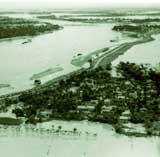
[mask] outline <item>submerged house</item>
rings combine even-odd
[[[39,118],[43,119],[44,120],[48,120],[50,117],[52,113],[52,111],[50,110],[47,110],[43,111],[39,111],[38,115],[36,116]]]
[[[122,123],[128,123],[130,119],[130,113],[131,115],[130,110],[125,110],[127,111],[122,112],[121,116],[119,118],[119,122]]]
[[[112,109],[117,107],[115,105],[109,106],[103,105],[101,109],[101,113],[104,114],[110,112],[111,112]]]

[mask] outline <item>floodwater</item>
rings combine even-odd
[[[160,140],[158,137],[142,138],[133,138],[120,135],[116,134],[111,126],[106,124],[94,123],[84,121],[80,122],[76,122],[72,121],[68,122],[60,121],[51,121],[53,122],[48,122],[39,125],[33,129],[19,129],[9,128],[5,129],[5,134],[2,128],[0,130],[0,151],[2,156],[7,157],[12,157],[10,156],[19,157],[78,157],[160,157]],[[51,129],[54,124],[55,131],[59,125],[63,127],[59,133],[49,132],[47,129]],[[77,128],[77,133],[73,133],[73,128]],[[68,132],[64,132],[64,130],[68,130]],[[39,129],[43,130],[40,133]],[[45,130],[41,129],[45,127]]]
[[[42,72],[50,68],[54,68],[58,66],[64,68],[64,71],[53,74],[43,78],[41,81],[44,82],[60,75],[65,74],[69,72],[77,69],[77,67],[72,66],[70,63],[73,57],[79,53],[86,54],[101,48],[106,47],[113,46],[119,43],[113,43],[109,41],[112,39],[119,38],[121,43],[127,40],[127,39],[123,37],[118,33],[111,31],[113,25],[109,24],[94,25],[78,23],[74,24],[73,22],[56,21],[48,20],[41,20],[64,26],[64,29],[47,34],[44,34],[33,38],[32,42],[25,44],[21,44],[28,39],[20,39],[0,42],[0,73],[1,75],[0,80],[0,84],[9,84],[12,86],[8,88],[0,88],[0,94],[4,94],[22,90],[33,87],[33,81],[30,80],[30,77],[34,74]],[[30,15],[22,15],[22,17],[27,18],[31,18]],[[20,15],[16,16],[20,18]]]
[[[83,157],[160,157],[160,140],[158,137],[142,138],[128,137],[116,134],[110,125],[95,123],[90,123],[85,121],[79,122],[52,121],[40,124],[36,127],[28,128],[0,127],[0,152],[2,157]],[[43,79],[43,81],[46,81],[57,76],[77,69],[77,68],[71,65],[70,62],[73,56],[79,53],[85,54],[100,48],[108,46],[113,46],[115,45],[109,41],[119,36],[123,42],[127,39],[122,38],[119,34],[111,31],[112,25],[93,25],[65,22],[61,21],[61,25],[65,26],[63,30],[58,31],[33,38],[31,43],[25,44],[21,44],[27,39],[19,39],[11,41],[5,41],[0,43],[0,71],[1,75],[0,79],[0,83],[6,83],[10,84],[15,88],[4,89],[0,89],[0,93],[2,94],[32,87],[33,82],[28,79],[35,73],[38,73],[52,67],[59,66],[64,68],[64,71],[53,75]],[[149,43],[136,46],[117,59],[116,62],[123,60],[139,62],[152,62],[154,63],[159,61],[160,55],[157,49],[160,49],[158,40]],[[53,125],[56,130],[58,126],[62,126],[62,130],[69,130],[69,132],[59,133],[54,133],[45,129],[51,129]],[[73,128],[77,128],[77,132],[80,132],[80,134],[73,133]],[[53,21],[54,23],[58,23],[60,21]]]
[[[146,64],[150,64],[154,66],[160,63],[160,35],[154,35],[155,40],[151,42],[138,45],[135,46],[128,50],[127,52],[120,56],[114,61],[113,60],[113,65],[115,65],[119,63],[120,61],[127,62],[127,61],[132,62],[139,64],[143,63]]]

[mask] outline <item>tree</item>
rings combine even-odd
[[[102,107],[104,104],[102,100],[99,100],[98,104],[94,107],[96,108],[94,109],[96,114],[100,114],[101,112]]]
[[[34,83],[35,86],[37,86],[41,85],[41,81],[39,80],[35,80]]]
[[[24,111],[21,109],[17,108],[12,111],[15,115],[16,113],[16,117],[24,117]]]
[[[110,63],[106,65],[106,70],[108,71],[112,70],[112,68],[111,63]]]

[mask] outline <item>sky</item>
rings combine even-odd
[[[95,6],[99,5],[103,6],[115,5],[126,5],[126,3],[131,5],[136,4],[141,4],[142,6],[142,3],[150,5],[152,3],[159,3],[160,5],[160,0],[0,0],[0,7],[1,9],[6,8],[16,8],[35,7],[42,7],[42,8],[46,6],[47,7],[57,7],[64,6],[62,7],[83,6]]]

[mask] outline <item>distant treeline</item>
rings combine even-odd
[[[85,18],[69,17],[62,17],[64,16],[57,18],[59,20],[63,20],[75,22],[79,22],[90,23],[116,23],[114,22],[123,23],[136,23],[138,24],[152,22],[160,22],[160,18],[153,18],[137,19],[130,19],[124,16],[122,19],[122,17],[118,18],[119,17],[115,18],[105,18],[101,19],[103,18],[98,18],[98,17],[93,19],[92,17],[87,18],[83,17]]]
[[[122,31],[135,32],[144,33],[152,30],[153,28],[153,30],[160,29],[160,25],[118,25],[114,26],[112,30],[117,31]]]
[[[58,18],[54,15],[43,15],[41,16],[37,16],[37,18],[44,19],[54,19]]]
[[[28,20],[21,18],[13,18],[2,16],[0,16],[0,39],[5,38],[15,37],[20,36],[32,36],[37,35],[41,33],[47,32],[60,29],[61,27],[59,25],[55,25],[48,23],[42,23],[38,21],[32,20]]]
[[[40,23],[38,21],[32,20],[28,20],[21,18],[13,18],[5,16],[0,16],[0,25],[6,25],[21,24],[33,24]]]
[[[38,34],[46,32],[60,29],[60,26],[59,25],[55,25],[47,24],[45,25],[19,25],[15,27],[9,26],[6,27],[0,26],[0,38],[7,38],[19,36],[31,36],[38,35]]]

